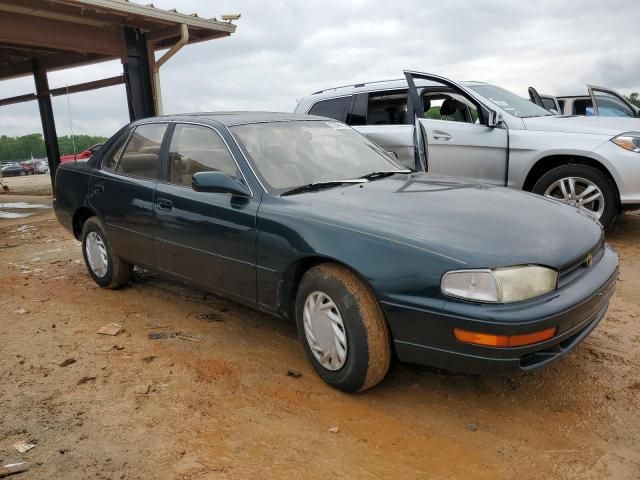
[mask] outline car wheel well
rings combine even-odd
[[[559,166],[574,164],[585,165],[590,166],[604,173],[609,179],[614,187],[619,198],[619,191],[615,180],[607,168],[603,164],[598,161],[588,157],[573,156],[567,155],[556,155],[543,158],[538,161],[529,172],[523,186],[523,190],[528,191],[532,191],[535,185],[542,176],[550,170]]]
[[[83,228],[84,225],[87,219],[96,215],[92,210],[86,207],[79,207],[74,214],[72,222],[73,233],[76,239],[80,240]]]
[[[302,278],[306,272],[312,268],[322,264],[331,263],[343,266],[349,270],[365,284],[376,296],[374,291],[366,280],[360,274],[344,263],[329,257],[315,256],[309,256],[297,260],[287,267],[282,277],[278,290],[278,305],[277,310],[280,315],[289,320],[295,320],[295,304],[298,287]]]

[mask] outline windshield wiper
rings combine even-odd
[[[335,180],[319,182],[315,182],[293,188],[284,192],[279,195],[281,196],[293,195],[295,194],[319,190],[336,186],[344,184],[348,184],[367,183],[369,179],[362,178],[357,179],[351,179]]]
[[[409,169],[403,170],[381,171],[375,171],[358,178],[369,180],[374,180],[387,177],[395,174],[402,173],[413,173],[413,171]]]

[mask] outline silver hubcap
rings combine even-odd
[[[567,177],[556,181],[547,188],[544,194],[547,197],[558,199],[572,206],[586,210],[594,214],[598,219],[602,216],[605,206],[604,197],[598,186],[589,180],[579,177]]]
[[[85,242],[85,249],[87,260],[92,271],[97,277],[103,277],[106,275],[108,267],[108,262],[106,248],[104,243],[99,234],[95,232],[90,232],[87,236]]]
[[[308,296],[304,304],[303,317],[305,336],[309,346],[315,357],[322,366],[328,370],[335,371],[340,369],[345,363],[347,356],[347,343],[346,332],[342,318],[336,305],[330,297],[323,292],[315,291]]]

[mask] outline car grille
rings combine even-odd
[[[576,280],[588,271],[600,261],[604,254],[604,242],[602,239],[599,244],[590,252],[582,256],[560,269],[558,281],[558,288],[562,287]]]

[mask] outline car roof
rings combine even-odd
[[[149,118],[138,123],[144,123],[161,120],[166,121],[187,121],[192,122],[196,120],[206,122],[218,122],[228,127],[233,126],[246,124],[295,121],[328,120],[326,117],[294,113],[255,111],[224,111],[220,112],[204,112],[184,113],[180,114]]]

